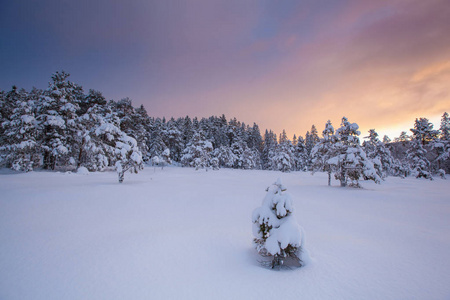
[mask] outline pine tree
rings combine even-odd
[[[183,140],[182,132],[178,129],[177,122],[173,119],[172,119],[167,122],[167,127],[165,139],[165,143],[170,151],[171,159],[175,161],[179,162],[181,158],[181,154],[184,147]]]
[[[373,163],[378,175],[382,178],[386,177],[390,171],[391,167],[393,163],[393,158],[389,150],[378,138],[378,133],[373,129],[369,129],[369,136],[367,136],[368,140],[363,143],[363,148],[367,156]]]
[[[115,144],[116,163],[115,164],[116,169],[119,178],[119,182],[122,183],[124,179],[125,172],[138,173],[138,171],[143,169],[143,165],[142,154],[137,146],[137,143],[135,139],[122,133],[119,137]]]
[[[222,146],[218,148],[217,148],[212,152],[212,156],[214,160],[214,163],[216,163],[221,167],[232,168],[235,164],[235,160],[236,162],[237,158],[230,147],[226,146]]]
[[[40,157],[39,146],[37,142],[38,130],[38,123],[35,117],[35,109],[34,102],[24,89],[17,91],[13,88],[12,92],[9,96],[9,100],[12,101],[12,109],[11,113],[5,121],[1,123],[3,131],[4,144],[0,148],[4,155],[3,159],[7,167],[17,171],[30,171],[39,166]]]
[[[307,167],[308,160],[308,156],[307,151],[305,146],[305,142],[302,136],[298,136],[297,142],[294,149],[295,170],[300,171],[306,171]]]
[[[200,131],[195,133],[185,150],[183,151],[183,155],[181,159],[182,166],[188,166],[193,167],[197,170],[203,168],[207,170],[210,166],[211,153],[213,149],[211,142],[206,140],[204,136],[203,132]]]
[[[311,154],[312,150],[317,143],[318,143],[320,139],[318,135],[318,132],[315,126],[316,125],[312,125],[310,133],[309,131],[308,131],[305,136],[305,145],[308,157],[307,161],[307,165],[308,169],[311,169],[312,165],[312,158]]]
[[[446,141],[450,141],[450,118],[448,113],[446,112],[445,111],[441,119],[440,131],[441,135],[440,134],[440,139]]]
[[[391,139],[388,137],[390,136],[384,135],[383,140],[383,142],[385,145],[391,143]]]
[[[327,172],[328,176],[328,185],[331,186],[331,174],[333,170],[333,165],[329,161],[333,154],[333,145],[336,141],[334,134],[334,128],[329,120],[328,120],[322,133],[323,138],[315,145],[311,152],[312,162],[312,168],[313,172],[316,171],[323,171]]]
[[[70,75],[62,71],[54,74],[48,88],[44,93],[39,100],[38,109],[38,119],[43,129],[40,142],[41,146],[44,151],[44,168],[53,170],[58,166],[73,166],[77,165],[76,158],[79,152],[80,142],[78,133],[77,122],[79,108],[79,104],[84,95],[81,87],[67,80]]]
[[[347,186],[350,179],[351,183],[351,186],[359,187],[359,179],[370,180],[380,183],[381,178],[377,173],[372,162],[367,157],[365,153],[359,144],[359,137],[360,133],[358,130],[359,126],[355,123],[350,123],[346,117],[342,117],[341,127],[336,130],[335,134],[336,142],[333,146],[331,157],[328,161],[336,170],[335,178],[340,180],[341,186]]]
[[[305,243],[303,230],[297,223],[292,213],[294,211],[293,202],[289,194],[285,193],[286,187],[282,184],[280,178],[276,182],[266,189],[267,193],[262,203],[262,206],[254,210],[252,217],[253,225],[254,244],[258,252],[264,256],[273,256],[273,261],[269,264],[273,268],[281,266],[288,257],[297,262],[300,267],[303,263],[302,258],[308,258],[308,252],[304,249]],[[301,257],[302,251],[305,257]]]
[[[436,154],[435,163],[437,164],[438,172],[440,173],[441,177],[445,178],[445,173],[448,173],[450,168],[447,167],[447,171],[444,163],[449,161],[450,155],[450,120],[449,115],[446,111],[441,118],[440,133],[440,139],[434,139],[432,147],[434,151],[435,149]]]
[[[284,129],[281,135],[280,133],[280,140],[277,148],[276,149],[276,154],[274,158],[274,161],[276,165],[276,169],[283,172],[290,172],[294,167],[293,148],[292,144],[288,139],[285,131]]]
[[[139,170],[143,169],[142,153],[140,152],[135,139],[129,136],[120,129],[120,120],[113,112],[112,114],[100,120],[101,123],[96,127],[94,132],[96,139],[97,148],[101,150],[103,157],[108,160],[110,164],[115,166],[119,178],[119,182],[122,183],[124,179],[124,175],[127,171],[133,173],[138,173]]]
[[[264,137],[264,142],[262,156],[262,165],[263,169],[268,170],[276,170],[276,165],[274,162],[273,158],[275,157],[276,153],[276,148],[278,144],[277,141],[276,134],[275,134],[271,131],[266,130]]]
[[[429,122],[430,121],[426,118],[420,118],[415,120],[414,128],[410,129],[410,130],[413,134],[413,139],[418,140],[420,141],[422,145],[426,145],[427,144],[438,136],[439,132],[437,130],[433,130],[433,124]]]
[[[422,144],[422,138],[417,138],[411,143],[411,147],[407,151],[407,158],[410,164],[412,171],[413,175],[417,178],[424,178],[432,180],[433,179],[431,175],[430,168],[431,164],[426,157],[427,152],[424,148]]]
[[[397,142],[401,142],[404,146],[406,143],[407,142],[411,140],[411,137],[407,135],[407,132],[406,131],[402,131],[399,137],[395,138],[394,141]]]

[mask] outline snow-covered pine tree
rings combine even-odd
[[[350,185],[352,186],[359,187],[359,179],[362,178],[365,180],[372,180],[377,183],[380,183],[381,179],[377,173],[372,162],[367,157],[364,151],[360,146],[358,137],[360,133],[358,130],[359,126],[355,123],[350,123],[346,117],[342,117],[341,127],[337,129],[335,133],[336,143],[334,142],[331,157],[328,161],[329,164],[334,165],[336,172],[334,177],[340,181],[341,186],[347,186],[349,180],[351,181]]]
[[[40,159],[39,146],[37,142],[38,130],[38,123],[35,117],[35,106],[33,101],[25,90],[15,91],[14,87],[12,92],[9,96],[9,100],[12,101],[12,112],[1,124],[3,131],[4,144],[0,146],[0,151],[4,153],[3,159],[6,166],[17,171],[30,171],[39,166]]]
[[[124,174],[128,171],[132,173],[138,173],[138,171],[143,169],[144,165],[143,166],[142,154],[139,150],[136,140],[122,132],[115,144],[116,163],[115,164],[116,169],[119,178],[119,182],[122,183],[124,179]]]
[[[370,129],[369,131],[368,141],[364,141],[363,148],[367,156],[373,163],[378,175],[382,178],[385,178],[389,173],[391,167],[393,163],[393,158],[391,154],[389,149],[378,139],[378,134],[374,129]]]
[[[427,144],[438,136],[439,132],[440,131],[434,130],[433,129],[433,124],[426,118],[420,118],[415,120],[414,128],[410,129],[410,130],[413,134],[413,139],[415,140],[419,140],[423,146]]]
[[[437,163],[441,174],[443,173],[441,172],[450,173],[450,160],[449,162],[450,154],[450,119],[449,115],[446,111],[441,118],[440,132],[440,136],[439,140],[435,140],[435,142],[433,146],[437,152],[437,156],[435,160]],[[441,176],[444,177],[445,179],[445,176]]]
[[[168,148],[164,141],[164,140],[167,135],[166,128],[165,130],[166,124],[160,118],[156,118],[152,123],[151,121],[150,127],[149,138],[147,139],[148,143],[148,149],[149,157],[153,158],[154,157],[160,157],[163,151]]]
[[[441,116],[440,133],[440,139],[443,140],[450,141],[450,118],[448,113],[446,112],[445,111],[442,117]]]
[[[237,158],[234,154],[231,148],[227,146],[222,146],[220,147],[215,149],[212,153],[212,157],[217,160],[218,165],[221,167],[232,168],[235,164],[235,160],[236,162]]]
[[[134,109],[134,113],[132,114],[131,119],[133,131],[128,134],[136,140],[139,150],[142,154],[144,162],[149,160],[150,158],[148,154],[148,142],[149,136],[148,134],[150,126],[150,119],[146,110],[142,104],[140,107]]]
[[[78,161],[77,168],[84,167],[91,171],[100,171],[105,169],[109,164],[109,159],[108,154],[104,151],[105,149],[103,142],[95,133],[96,128],[107,121],[104,120],[106,112],[108,110],[106,105],[95,104],[87,109],[85,113],[78,118],[78,125],[79,129],[78,133],[79,145]]]
[[[95,134],[99,139],[103,152],[108,159],[115,167],[119,178],[119,182],[122,183],[124,179],[125,172],[138,173],[139,170],[143,169],[142,153],[140,152],[135,139],[127,135],[120,130],[120,122],[117,117],[103,121],[95,130]]]
[[[274,158],[275,166],[276,164],[276,169],[283,172],[290,172],[294,167],[293,148],[292,144],[288,139],[285,130],[283,130],[283,131],[280,135],[280,140],[277,148],[276,149],[276,154]]]
[[[317,129],[316,129],[315,125],[312,125],[311,130],[306,133],[305,138],[305,146],[307,154],[307,167],[309,171],[312,167],[312,159],[311,152],[315,145],[319,142],[320,138],[319,138]]]
[[[294,152],[295,170],[298,171],[306,171],[307,167],[308,160],[308,156],[307,151],[305,146],[305,142],[302,136],[298,136],[297,142],[294,148]]]
[[[431,148],[436,155],[435,156],[433,162],[435,168],[434,172],[435,171],[443,178],[445,178],[446,171],[445,170],[445,161],[449,159],[450,155],[450,144],[449,142],[442,139],[434,139],[431,143]]]
[[[404,145],[409,141],[411,140],[411,137],[407,135],[407,132],[405,131],[403,131],[399,134],[401,135],[393,140],[396,142],[400,142]]]
[[[422,139],[419,135],[416,139],[411,142],[411,147],[407,151],[407,158],[411,167],[412,173],[416,178],[424,178],[432,180],[433,179],[430,170],[431,165],[429,161],[426,157],[427,152],[424,148],[422,144]]]
[[[305,248],[305,238],[303,228],[299,226],[295,218],[292,213],[294,211],[293,202],[289,194],[286,193],[286,187],[282,184],[280,178],[276,182],[266,189],[267,193],[262,203],[262,206],[255,209],[252,215],[253,227],[254,243],[257,250],[262,256],[272,256],[273,260],[269,263],[272,268],[278,267],[284,264],[287,258],[292,258],[300,267],[309,260],[309,255]]]
[[[101,107],[107,105],[107,102],[105,98],[100,91],[90,89],[88,95],[82,98],[79,104],[80,109],[78,112],[79,115],[84,115],[87,111],[87,110],[95,105],[97,105]]]
[[[182,151],[184,147],[183,140],[182,132],[178,129],[177,123],[172,117],[167,123],[167,128],[166,132],[165,141],[164,143],[166,144],[170,151],[171,159],[177,162],[180,161]]]
[[[332,125],[330,120],[328,120],[322,133],[323,138],[315,145],[311,152],[312,162],[312,168],[313,172],[316,171],[323,171],[327,172],[328,176],[328,185],[331,186],[331,174],[333,170],[333,165],[329,163],[329,159],[333,156],[333,145],[336,141],[334,134],[334,128]]]
[[[210,166],[211,153],[213,150],[212,143],[204,138],[204,134],[200,131],[195,133],[188,145],[183,151],[183,155],[181,159],[182,166],[187,166],[194,167],[196,170],[204,168],[207,170]]]
[[[274,158],[276,154],[276,149],[278,145],[276,134],[275,134],[271,131],[266,130],[264,137],[264,143],[262,155],[262,165],[263,169],[268,170],[276,170],[276,165],[274,162]]]
[[[44,168],[53,170],[58,166],[77,166],[76,158],[79,151],[79,146],[77,122],[78,113],[80,100],[84,98],[82,87],[67,80],[70,75],[62,71],[54,74],[48,88],[38,102],[38,119],[43,129],[40,142],[41,146],[44,151]]]

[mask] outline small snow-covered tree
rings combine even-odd
[[[124,179],[125,172],[138,173],[139,170],[143,169],[143,163],[142,154],[139,150],[136,140],[122,132],[118,126],[119,122],[115,116],[110,119],[103,119],[100,125],[96,128],[94,133],[96,138],[97,147],[101,149],[102,157],[110,162],[108,163],[115,166],[119,178],[119,182],[122,183]]]
[[[161,170],[162,169],[166,166],[172,163],[170,156],[170,151],[167,147],[161,154],[160,156],[156,156],[152,157],[152,164],[155,166],[161,166]]]
[[[262,256],[274,256],[270,266],[273,268],[283,265],[286,258],[292,258],[301,266],[308,257],[308,253],[305,248],[305,240],[303,228],[299,226],[295,218],[292,213],[294,211],[293,202],[289,194],[285,193],[286,187],[282,184],[280,178],[276,182],[266,189],[267,193],[262,203],[262,206],[255,209],[252,216],[253,226],[254,243],[257,250]],[[302,251],[305,256],[302,256]]]
[[[116,140],[115,147],[116,161],[115,165],[117,173],[119,178],[119,182],[122,183],[124,179],[124,174],[128,171],[132,173],[138,173],[138,171],[143,169],[143,165],[142,154],[139,150],[136,140],[134,138],[130,137],[124,133],[122,133],[117,142]]]

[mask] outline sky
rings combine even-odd
[[[271,1],[267,0],[194,0],[190,1],[152,0],[26,0],[16,1],[0,0],[0,90],[9,90],[13,84],[28,90],[34,87],[45,89],[53,73],[63,70],[71,74],[70,80],[83,86],[86,92],[90,89],[100,90],[107,99],[119,100],[129,96],[134,106],[144,105],[151,117],[206,117],[225,114],[228,119],[235,117],[251,126],[255,121],[263,131],[271,128],[276,134],[285,129],[288,135],[304,135],[314,123],[320,133],[329,119],[337,129],[343,116],[359,125],[363,137],[372,128],[393,138],[412,127],[416,118],[427,117],[439,128],[440,118],[445,111],[450,112],[450,4],[449,0],[394,0],[390,1],[336,0]]]

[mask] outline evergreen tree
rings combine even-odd
[[[9,100],[12,101],[12,110],[10,115],[1,124],[3,135],[3,144],[0,148],[0,151],[4,153],[3,158],[5,164],[12,169],[18,171],[30,171],[39,166],[40,157],[39,146],[37,142],[38,130],[38,124],[35,115],[35,107],[34,102],[24,90],[17,91],[13,88],[12,92],[9,96]]]
[[[98,147],[102,150],[101,152],[105,158],[107,158],[110,164],[115,166],[119,178],[119,182],[122,183],[124,179],[124,175],[127,171],[133,173],[138,173],[139,170],[143,169],[142,153],[140,152],[135,139],[129,136],[120,129],[120,119],[114,114],[112,114],[106,118],[101,119],[101,122],[95,130],[95,134]]]
[[[308,160],[308,156],[307,151],[305,146],[305,142],[302,136],[298,136],[297,142],[294,149],[295,170],[300,171],[306,171],[307,167]]]
[[[303,263],[302,259],[308,258],[308,253],[304,247],[305,243],[303,230],[297,223],[292,213],[294,209],[292,200],[289,194],[285,193],[286,187],[282,184],[280,178],[276,182],[266,189],[267,193],[263,201],[262,206],[254,210],[252,217],[253,225],[254,243],[257,250],[262,256],[272,256],[274,260],[269,264],[273,268],[281,266],[288,257],[294,259],[301,267]],[[303,257],[300,256],[303,251]]]
[[[183,155],[181,159],[182,166],[188,166],[193,167],[197,170],[203,168],[207,170],[210,166],[211,153],[213,149],[211,142],[206,140],[204,136],[203,132],[200,131],[195,133],[185,150],[183,151]]]
[[[305,145],[308,157],[307,161],[307,165],[308,169],[311,169],[312,165],[312,158],[311,154],[312,150],[317,143],[318,143],[320,139],[318,135],[318,132],[315,126],[316,125],[312,125],[310,133],[309,131],[308,131],[305,136]]]
[[[436,156],[435,161],[437,164],[440,173],[443,178],[442,173],[449,173],[450,169],[449,165],[450,151],[450,120],[449,115],[446,111],[441,118],[440,133],[440,139],[435,139],[433,144],[433,148],[436,152]]]
[[[166,138],[164,143],[165,143],[170,151],[172,161],[173,160],[179,162],[181,158],[181,154],[184,147],[184,145],[182,133],[179,129],[177,125],[177,122],[173,119],[172,119],[167,122]]]
[[[399,137],[397,138],[395,138],[395,142],[400,142],[404,145],[409,141],[411,140],[411,137],[407,135],[407,132],[406,131],[402,131]]]
[[[276,169],[283,172],[290,172],[294,167],[293,151],[293,147],[291,143],[288,139],[285,131],[284,129],[281,135],[280,133],[280,140],[277,148],[275,158],[274,156],[274,161],[276,165]]]
[[[148,145],[148,156],[152,158],[155,157],[160,157],[163,151],[169,147],[163,141],[169,139],[165,137],[167,136],[166,125],[160,118],[156,118],[150,125],[149,139],[147,139]]]
[[[276,170],[276,165],[273,160],[275,156],[276,152],[277,142],[276,134],[275,134],[271,131],[266,130],[264,137],[264,143],[262,155],[262,165],[263,169],[270,170]]]
[[[440,131],[441,135],[440,134],[440,139],[446,141],[450,141],[450,118],[448,113],[446,112],[445,111],[441,119]]]
[[[323,171],[327,172],[328,176],[328,185],[331,186],[331,174],[333,170],[333,165],[328,161],[332,158],[333,152],[333,146],[336,141],[334,134],[334,128],[329,120],[328,120],[322,133],[323,138],[315,145],[311,152],[312,162],[312,167],[313,171]]]
[[[410,164],[413,175],[417,178],[424,178],[432,180],[433,179],[431,175],[430,168],[431,164],[426,157],[427,152],[424,148],[422,142],[423,141],[421,138],[417,138],[411,143],[411,147],[407,151],[407,158]]]
[[[358,130],[359,126],[355,123],[350,123],[346,117],[343,117],[340,128],[337,129],[335,133],[336,143],[334,143],[331,158],[327,161],[336,169],[335,178],[340,180],[341,186],[347,186],[350,179],[352,186],[359,187],[359,179],[372,180],[379,184],[381,179],[377,173],[372,162],[367,157],[365,153],[359,144],[359,137],[360,133]]]
[[[426,118],[420,118],[415,120],[414,128],[410,129],[410,130],[413,134],[413,139],[418,140],[420,141],[422,145],[426,145],[427,144],[438,136],[439,132],[437,130],[433,130],[433,124],[429,122],[430,121]]]
[[[382,178],[386,177],[390,170],[393,163],[393,158],[389,150],[378,138],[378,133],[374,129],[370,129],[369,132],[368,141],[363,142],[363,148],[367,156],[373,163],[378,175]]]
[[[39,100],[38,115],[38,119],[43,129],[40,142],[41,146],[44,151],[44,168],[53,170],[58,166],[76,165],[75,157],[79,152],[80,143],[77,125],[77,112],[79,109],[79,104],[84,95],[81,87],[67,80],[69,74],[62,71],[54,74],[48,88]]]
[[[212,156],[215,161],[218,165],[219,166],[228,168],[232,168],[235,164],[235,162],[237,158],[229,146],[222,146],[218,148],[217,148],[212,152]]]

